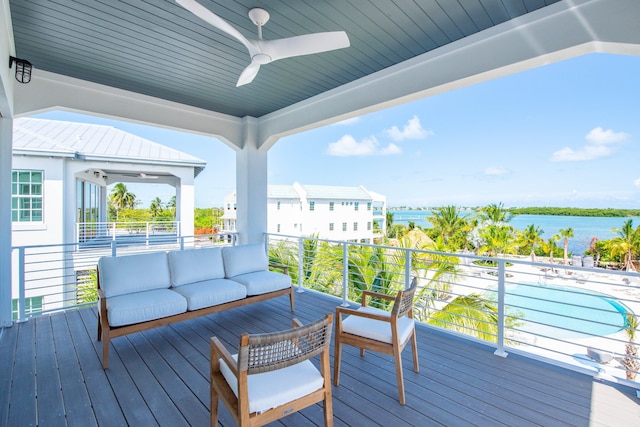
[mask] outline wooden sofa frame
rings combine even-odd
[[[242,299],[228,302],[212,306],[173,315],[139,323],[115,327],[110,326],[108,321],[107,304],[107,299],[103,291],[100,287],[100,280],[99,269],[96,268],[97,274],[98,308],[98,328],[97,335],[98,341],[102,341],[102,365],[105,370],[108,366],[109,345],[111,339],[122,336],[158,327],[168,325],[177,322],[211,314],[218,312],[259,302],[285,295],[289,295],[291,312],[294,312],[294,288],[293,284],[288,288],[257,295],[248,296]],[[281,269],[283,273],[288,275],[288,266],[274,265],[270,264],[269,267]]]

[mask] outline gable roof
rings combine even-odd
[[[185,166],[194,168],[194,176],[198,175],[206,166],[206,161],[178,150],[157,143],[121,130],[111,126],[30,118],[20,118],[14,120],[13,129],[13,153],[22,155],[64,157],[70,157],[87,160],[106,161],[117,163],[140,163],[156,165]]]

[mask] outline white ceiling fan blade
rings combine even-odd
[[[236,87],[238,87],[246,84],[251,83],[258,73],[260,68],[260,64],[252,61],[243,71],[240,76],[237,82]]]
[[[248,39],[232,26],[224,20],[196,1],[194,0],[175,0],[178,4],[200,18],[205,21],[238,40],[250,50],[254,48]]]
[[[349,47],[350,43],[348,36],[344,31],[328,32],[316,33],[274,40],[263,40],[253,41],[260,46],[262,53],[266,54],[271,57],[271,61],[296,56],[307,55]]]

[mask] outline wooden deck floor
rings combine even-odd
[[[154,426],[206,426],[209,422],[208,399],[209,337],[215,335],[235,350],[241,332],[273,331],[288,328],[292,317],[286,297],[273,300],[112,340],[109,369],[103,371],[100,363],[95,309],[83,309],[39,318],[4,329],[0,338],[0,426]],[[491,348],[426,328],[418,328],[420,373],[413,373],[408,349],[404,351],[407,406],[399,406],[392,358],[370,352],[362,359],[356,349],[345,346],[340,387],[334,387],[334,417],[336,426],[467,426],[471,425],[494,426],[640,426],[640,401],[631,388],[595,381],[590,377],[512,354],[505,358],[494,356]],[[335,310],[335,301],[307,292],[296,295],[296,315],[304,324]],[[321,406],[314,406],[284,419],[281,425],[294,426],[322,425]],[[224,426],[235,425],[223,408],[219,423]]]

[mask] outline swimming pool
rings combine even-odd
[[[625,313],[630,311],[625,306],[608,295],[571,287],[559,287],[544,285],[526,284],[507,285],[505,296],[506,314],[512,316],[517,315],[524,321],[523,325],[517,327],[519,330],[555,338],[578,338],[590,336],[603,336],[615,333],[624,328],[625,322]]]

